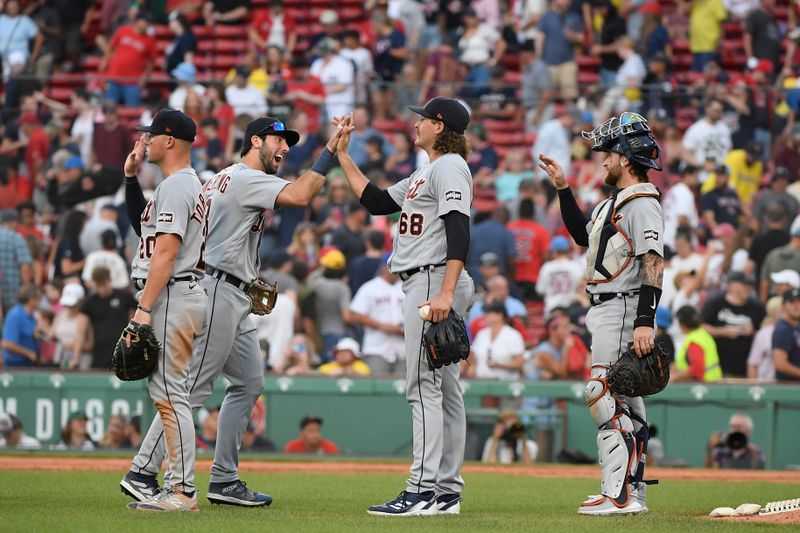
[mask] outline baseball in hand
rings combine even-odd
[[[430,313],[431,306],[429,305],[425,305],[419,308],[419,315],[420,317],[423,321],[428,320]]]

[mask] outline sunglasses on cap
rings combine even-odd
[[[257,135],[261,136],[271,132],[279,132],[286,131],[286,125],[281,121],[276,121],[259,131]]]

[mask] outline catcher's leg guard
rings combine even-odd
[[[585,396],[593,419],[598,425],[599,430],[597,439],[599,462],[601,469],[601,495],[611,500],[616,507],[625,507],[629,502],[631,494],[629,483],[632,469],[635,468],[637,456],[632,422],[627,412],[610,392],[605,379],[607,369],[603,367],[595,367],[592,371],[592,377],[586,385]]]

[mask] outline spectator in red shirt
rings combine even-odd
[[[232,127],[235,121],[235,114],[232,107],[227,101],[225,94],[224,87],[217,85],[210,85],[206,95],[206,99],[210,116],[216,120],[218,125],[217,134],[222,143],[224,150],[224,158],[228,161],[232,160],[235,137],[236,128]]]
[[[120,27],[113,36],[109,47],[101,64],[100,71],[105,70],[108,77],[105,97],[108,100],[128,106],[139,106],[141,102],[141,91],[152,69],[157,53],[156,41],[146,33],[150,23],[150,14],[145,11],[139,11],[135,23]]]
[[[519,218],[508,223],[507,228],[513,233],[517,252],[515,260],[515,278],[523,299],[529,300],[537,299],[536,286],[540,269],[546,257],[550,244],[549,232],[543,226],[533,221],[535,209],[533,201],[528,198],[521,200],[519,207]]]
[[[297,42],[296,21],[284,11],[283,0],[270,0],[268,9],[257,12],[251,24],[249,31],[249,40],[262,54],[270,46],[277,46],[285,52],[286,57],[291,57]]]
[[[284,448],[285,453],[315,454],[322,455],[326,454],[331,455],[335,455],[339,454],[339,450],[336,444],[329,440],[322,438],[321,431],[322,419],[312,415],[308,415],[301,420],[299,438],[287,442]]]
[[[286,97],[293,105],[295,110],[305,112],[308,116],[308,131],[313,134],[319,132],[320,120],[320,109],[325,99],[325,88],[317,77],[309,75],[310,62],[303,57],[294,59],[292,66],[293,76],[287,82],[287,90]]]
[[[21,199],[30,199],[33,188],[33,184],[46,163],[48,158],[50,141],[49,137],[42,126],[37,115],[32,113],[25,113],[20,118],[19,123],[21,131],[27,139],[27,143],[25,151],[24,158],[28,173],[27,186],[25,190],[19,191]]]

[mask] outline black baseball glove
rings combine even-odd
[[[123,381],[134,381],[149,378],[157,368],[161,348],[152,327],[148,325],[143,325],[131,320],[122,333],[121,337],[117,342],[113,353],[111,367],[118,378]],[[127,340],[131,341],[128,346]]]
[[[663,347],[657,342],[652,352],[638,357],[633,349],[633,343],[629,343],[628,350],[609,368],[607,379],[609,389],[614,393],[630,397],[647,396],[655,394],[661,391],[667,386],[670,376],[669,364]]]
[[[423,342],[429,366],[431,370],[467,359],[469,355],[470,347],[465,322],[455,311],[451,309],[448,316],[444,319],[428,326],[423,336]]]

